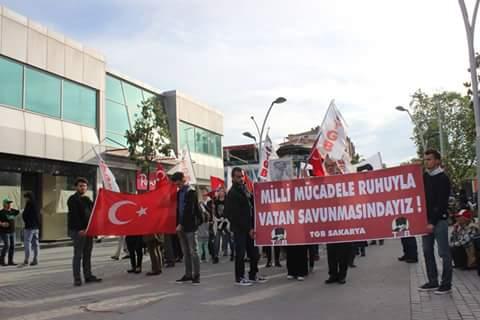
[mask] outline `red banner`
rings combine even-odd
[[[255,198],[255,225],[257,245],[293,245],[359,241],[375,239],[396,238],[427,233],[426,226],[427,222],[422,170],[418,164],[360,173],[271,182],[256,183],[254,188]]]
[[[157,165],[157,169],[155,172],[151,172],[149,176],[150,176],[149,182],[150,186],[149,185],[149,190],[154,190],[157,188],[157,184],[159,184],[164,181],[168,179],[168,178],[161,163]],[[136,174],[136,190],[140,191],[144,191],[147,190],[147,182],[148,184],[147,174],[137,171]]]
[[[170,183],[162,183],[157,186],[157,190],[139,195],[114,192],[104,189],[100,189],[87,230],[87,234],[91,236],[98,235],[143,235],[159,233],[175,233],[176,227],[176,201],[177,189],[175,185]]]

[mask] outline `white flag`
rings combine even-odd
[[[272,141],[270,138],[267,133],[265,140],[262,145],[262,149],[260,153],[260,169],[259,174],[258,176],[259,180],[267,180],[269,176],[269,161],[271,158],[273,152],[274,154]]]
[[[377,152],[377,153],[363,161],[355,165],[354,164],[355,169],[363,167],[366,169],[375,170],[383,169],[383,164],[380,152]],[[370,165],[370,169],[368,165]]]
[[[195,175],[191,158],[189,150],[187,145],[185,145],[181,152],[181,153],[179,157],[179,162],[176,166],[169,170],[168,174],[172,174],[179,171],[184,173],[184,177],[185,177],[187,183],[193,185],[197,184],[197,181]]]
[[[101,173],[103,185],[104,189],[116,192],[120,192],[120,189],[113,174],[110,169],[106,164],[105,162],[95,149],[96,148],[92,147],[97,158],[99,167]]]

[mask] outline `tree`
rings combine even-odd
[[[147,186],[151,185],[149,179],[154,159],[161,155],[168,156],[172,150],[171,139],[168,123],[168,118],[164,106],[163,101],[161,97],[153,97],[144,101],[139,105],[140,115],[135,114],[135,122],[131,130],[127,130],[126,135],[129,154],[130,158],[135,161],[142,173],[146,173],[147,179]]]
[[[426,148],[432,148],[440,150],[440,142],[439,117],[441,117],[442,128],[444,141],[444,157],[443,162],[455,187],[459,187],[464,180],[475,176],[475,124],[473,107],[471,99],[469,95],[465,95],[455,92],[445,91],[431,96],[418,89],[413,95],[410,105],[413,109],[413,117],[417,125],[415,126],[413,139],[417,146],[417,153],[421,158],[424,151],[422,147],[421,138],[422,130],[425,140]]]

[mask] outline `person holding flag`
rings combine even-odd
[[[88,197],[86,193],[88,189],[88,181],[84,178],[77,178],[75,185],[76,192],[67,200],[68,210],[68,232],[73,242],[74,254],[72,262],[74,281],[75,286],[82,286],[81,274],[81,263],[83,266],[83,271],[85,283],[99,282],[103,280],[93,275],[91,271],[91,257],[93,246],[93,237],[85,234],[93,207],[93,201]]]

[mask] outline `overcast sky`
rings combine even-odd
[[[249,117],[253,115],[261,122],[269,104],[278,96],[284,96],[289,101],[275,107],[268,122],[272,138],[280,139],[288,134],[303,131],[320,124],[330,100],[334,98],[349,126],[349,133],[360,154],[366,157],[380,150],[386,163],[396,164],[415,155],[415,148],[411,140],[412,126],[407,115],[394,109],[397,104],[407,106],[414,91],[419,88],[431,93],[443,90],[465,91],[461,84],[469,78],[465,33],[458,2],[450,0],[366,0],[362,1],[348,0],[245,0],[241,1],[219,0],[184,1],[177,0],[2,0],[1,4],[102,52],[106,57],[109,67],[163,90],[176,89],[223,112],[225,117],[225,145],[252,142],[240,134],[247,130],[255,132]]]

